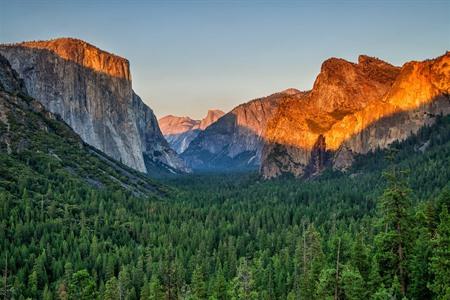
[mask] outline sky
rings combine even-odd
[[[441,55],[450,49],[450,1],[286,1],[239,1],[233,0],[187,1],[92,1],[0,0],[0,43],[50,39],[60,37],[73,37],[82,39],[102,49],[127,58],[130,62],[134,89],[159,117],[170,114],[201,119],[209,109],[221,109],[227,112],[239,104],[289,88],[307,90],[311,88],[323,61],[330,57],[338,57],[356,62],[360,53],[377,57],[399,66],[410,60],[421,60]]]

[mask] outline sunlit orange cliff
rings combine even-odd
[[[357,64],[333,58],[324,62],[312,90],[298,97],[284,100],[280,105],[277,112],[268,124],[264,133],[265,142],[261,164],[261,173],[266,178],[273,178],[285,173],[289,173],[299,177],[317,174],[328,164],[337,169],[345,170],[352,164],[355,154],[365,153],[380,148],[385,148],[395,141],[404,139],[422,127],[433,123],[438,114],[450,114],[450,52],[436,59],[420,62],[410,62],[399,68],[375,58],[360,56]]]

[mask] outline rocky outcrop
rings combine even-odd
[[[299,91],[291,89],[267,97],[254,100],[238,106],[203,131],[191,142],[189,146],[182,154],[182,156],[190,167],[199,170],[221,170],[245,168],[258,168],[260,161],[261,153],[265,140],[263,134],[268,121],[272,118],[276,111],[280,102],[288,98],[296,98],[303,94]]]
[[[207,116],[201,120],[194,120],[188,117],[179,117],[171,115],[163,117],[158,121],[162,132],[164,136],[170,145],[177,153],[181,153],[185,151],[193,139],[196,138],[200,131],[204,130],[213,123],[223,116],[224,112],[220,110],[208,110]]]
[[[318,173],[328,163],[317,163],[317,143],[327,147],[320,152],[329,153],[327,161],[336,169],[345,170],[352,164],[354,155],[367,153],[378,148],[386,148],[393,142],[405,139],[423,126],[432,124],[438,114],[450,114],[450,53],[446,54],[438,58],[421,62],[410,62],[399,68],[373,58],[361,55],[357,64],[338,59],[330,59],[324,63],[311,91],[307,93],[300,99],[293,99],[283,102],[274,118],[268,124],[265,135],[268,140],[263,152],[261,171],[264,178],[273,178],[285,173],[290,173],[300,177]]]
[[[49,41],[20,43],[12,45],[0,45],[0,54],[5,56],[24,81],[29,94],[40,101],[51,112],[59,115],[84,141],[119,161],[139,171],[148,172],[156,167],[174,172],[187,170],[183,162],[169,146],[160,132],[157,121],[152,111],[133,91],[128,60],[101,50],[85,42],[76,39],[64,38]]]

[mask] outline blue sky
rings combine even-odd
[[[210,107],[228,111],[238,104],[291,87],[303,90],[310,89],[323,61],[330,57],[341,57],[355,62],[359,54],[375,56],[398,65],[410,60],[420,60],[438,56],[450,49],[450,1],[218,1],[85,1],[0,0],[0,42],[11,42],[47,39],[66,36],[80,38],[130,60],[134,89],[154,110],[158,117],[168,114],[183,115],[201,118]]]

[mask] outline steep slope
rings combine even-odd
[[[69,38],[63,38],[49,41],[29,42],[11,45],[0,45],[0,54],[5,56],[24,81],[29,94],[40,101],[50,112],[60,115],[64,121],[78,133],[84,141],[112,157],[137,170],[144,172],[156,172],[163,170],[174,172],[187,170],[175,152],[168,145],[161,133],[156,119],[151,109],[133,92],[128,60],[99,49],[83,41]]]
[[[188,148],[182,154],[182,156],[191,168],[199,170],[229,170],[242,168],[246,169],[249,168],[253,169],[259,167],[261,153],[265,140],[263,135],[267,122],[272,118],[278,107],[278,104],[284,99],[301,97],[302,93],[294,89],[290,89],[283,92],[274,94],[264,98],[256,99],[247,103],[238,106],[203,131],[190,143]]]
[[[350,166],[356,153],[368,153],[378,148],[385,148],[394,141],[403,140],[423,126],[433,123],[437,115],[450,113],[449,91],[450,81],[450,53],[433,60],[407,63],[400,69],[376,59],[361,55],[358,65],[336,59],[327,60],[322,66],[321,72],[315,81],[313,89],[298,101],[293,100],[285,101],[267,127],[266,132],[267,143],[262,160],[261,173],[266,178],[273,178],[285,173],[290,173],[296,176],[311,176],[318,173],[327,165],[344,170]]]
[[[171,115],[163,117],[158,121],[162,132],[164,136],[170,145],[177,153],[181,153],[185,151],[191,142],[199,133],[201,131],[205,129],[224,115],[224,112],[220,110],[208,110],[207,116],[201,120],[194,120],[188,117],[179,117]]]
[[[80,138],[59,116],[47,111],[41,103],[28,95],[25,85],[4,57],[0,55],[0,178],[0,190],[7,190],[16,183],[32,178],[35,182],[34,187],[43,190],[47,189],[46,182],[54,186],[61,183],[78,185],[96,189],[113,191],[117,190],[135,195],[146,196],[164,194],[167,189],[163,186],[154,182],[145,175],[130,168],[112,159],[101,152],[86,144]]]

